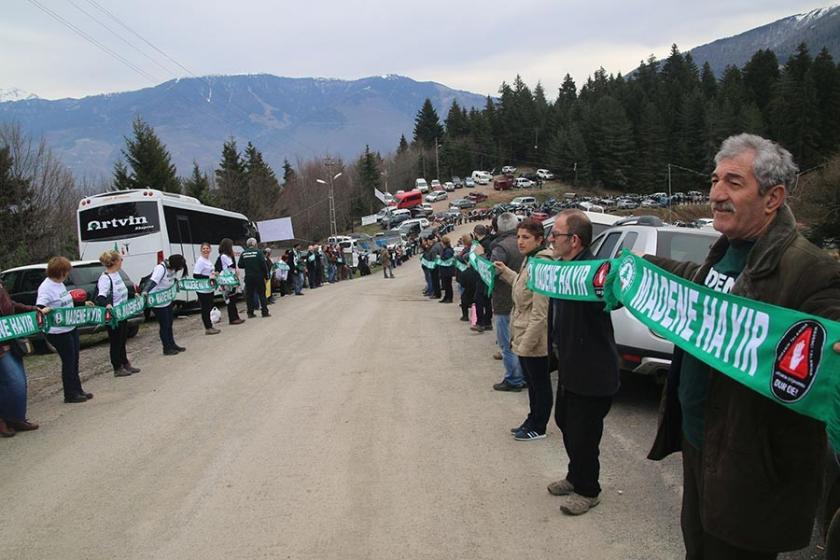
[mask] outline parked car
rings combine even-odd
[[[550,180],[554,179],[554,175],[549,170],[545,169],[537,169],[536,174],[537,178],[541,180]]]
[[[515,188],[530,188],[535,185],[534,181],[524,177],[520,177],[515,180]]]
[[[424,197],[426,202],[435,202],[441,200],[448,199],[448,194],[444,191],[433,191],[428,194]]]
[[[455,188],[455,184],[452,182],[445,182],[443,186],[444,191],[449,192],[454,192]]]
[[[456,189],[463,188],[464,184],[461,178],[457,176],[453,176],[451,180],[451,181],[454,185]]]
[[[682,228],[664,225],[658,218],[651,216],[634,216],[620,220],[593,240],[591,247],[596,259],[614,258],[625,248],[635,251],[681,261],[704,262],[711,246],[721,235],[713,230]],[[612,319],[615,332],[615,338],[623,368],[637,373],[664,376],[667,372],[673,352],[673,345],[656,334],[633,317],[626,309],[622,308],[612,312]]]
[[[633,200],[626,198],[621,198],[617,200],[616,205],[617,209],[633,209],[638,208],[639,204]]]
[[[471,199],[477,203],[487,200],[488,196],[486,194],[476,191],[474,191],[470,193],[469,192],[466,198]]]
[[[513,178],[506,176],[497,178],[493,180],[493,190],[509,190],[513,188],[514,182]]]
[[[493,178],[491,174],[486,171],[477,170],[473,171],[471,176],[473,180],[476,184],[483,185],[489,184]]]
[[[47,263],[40,263],[16,267],[0,272],[0,280],[13,300],[28,305],[35,305],[38,288],[46,276]],[[84,306],[87,301],[94,301],[97,293],[97,283],[105,268],[99,261],[87,260],[83,261],[74,261],[68,277],[64,283],[76,307]],[[42,353],[54,350],[43,335],[40,333],[30,338],[36,351]],[[142,314],[128,320],[129,324],[128,336],[132,337],[136,335],[144,318]],[[130,294],[137,293],[136,286],[124,271],[120,269],[120,274]],[[79,327],[79,334],[90,334],[105,330],[104,326]]]
[[[537,220],[541,222],[544,220],[548,219],[551,215],[547,212],[543,211],[532,211],[529,217],[533,219]]]
[[[468,198],[464,198],[460,199],[457,199],[449,203],[450,207],[454,208],[463,209],[468,209],[476,207],[476,202]]]
[[[415,189],[420,191],[421,193],[425,193],[429,192],[429,188],[427,183],[424,178],[417,178],[415,181]]]
[[[411,209],[412,215],[414,218],[421,217],[427,217],[433,213],[434,211],[431,205],[427,203],[423,203],[423,204],[416,206]]]
[[[507,166],[503,166],[501,171],[503,175],[513,176],[516,172],[516,168],[515,167],[506,165]]]
[[[410,210],[397,210],[390,214],[385,218],[381,222],[383,229],[392,229],[400,224],[405,221],[411,219],[411,214]]]
[[[432,191],[439,191],[443,190],[443,186],[441,184],[439,180],[436,179],[431,181],[431,183],[430,187]]]
[[[475,183],[473,179],[470,177],[468,177],[464,179],[464,186],[467,188],[473,188],[475,187]]]
[[[511,200],[510,205],[516,208],[526,208],[531,207],[536,205],[536,198],[529,196],[524,196],[520,197],[517,197]]]

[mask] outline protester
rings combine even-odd
[[[440,299],[442,295],[441,291],[440,274],[439,266],[436,266],[438,257],[442,255],[444,246],[437,237],[429,239],[429,247],[427,260],[436,264],[430,268],[431,286],[431,293],[429,297],[431,299]]]
[[[552,387],[549,371],[547,329],[548,298],[527,289],[529,259],[533,257],[551,259],[552,250],[543,249],[544,231],[541,222],[529,218],[520,223],[516,228],[517,248],[524,258],[517,274],[500,260],[494,263],[500,279],[511,286],[513,305],[510,323],[512,352],[517,355],[528,387],[529,403],[529,414],[521,425],[511,430],[516,440],[527,441],[544,438],[552,407]]]
[[[240,255],[238,266],[244,270],[245,276],[244,280],[246,296],[247,316],[251,318],[255,317],[255,309],[254,294],[258,298],[262,317],[269,317],[270,313],[267,306],[267,299],[265,295],[265,281],[270,275],[262,252],[257,247],[257,242],[255,238],[249,238],[246,242],[247,249]]]
[[[825,427],[820,421],[797,413],[741,384],[676,348],[666,387],[658,434],[649,458],[658,460],[679,449],[683,451],[683,497],[681,523],[687,559],[773,559],[779,553],[808,546],[820,494],[826,448]],[[727,138],[716,155],[710,197],[715,229],[722,233],[702,265],[647,256],[648,260],[676,275],[715,290],[840,321],[840,265],[798,234],[796,221],[785,201],[797,180],[798,169],[789,152],[772,141],[754,135],[742,134]]]
[[[179,272],[182,278],[187,272],[186,262],[183,256],[179,254],[174,254],[157,264],[153,270],[147,284],[143,288],[144,295],[163,292],[172,288],[175,285]],[[163,348],[163,355],[175,355],[187,349],[175,343],[173,328],[174,316],[173,309],[174,303],[170,301],[166,303],[156,305],[152,308],[159,325],[159,335]]]
[[[200,304],[202,321],[204,326],[206,335],[213,335],[222,332],[213,326],[211,319],[211,311],[213,307],[214,297],[214,290],[211,288],[206,290],[198,290],[196,294]],[[213,265],[209,259],[211,252],[211,245],[207,242],[202,242],[200,249],[200,255],[194,266],[193,273],[193,278],[200,279],[215,279],[216,274]]]
[[[476,307],[476,325],[471,327],[472,330],[480,333],[488,330],[492,330],[492,307],[491,298],[487,292],[487,287],[476,275],[475,291],[473,295],[473,299]],[[482,224],[477,224],[473,231],[476,240],[481,247],[481,254],[490,255],[490,245],[495,237],[491,235],[486,226]]]
[[[467,267],[456,275],[461,288],[461,298],[460,302],[461,314],[460,321],[469,322],[469,312],[474,303],[475,299],[476,283],[482,283],[475,270],[469,264],[469,255],[473,238],[471,234],[464,234],[461,239],[463,246],[461,253],[455,257],[458,261]]]
[[[453,303],[453,289],[452,282],[455,269],[453,260],[455,255],[448,236],[443,236],[441,240],[442,246],[441,258],[442,264],[438,266],[440,283],[443,291],[443,298],[438,302],[443,303]]]
[[[308,286],[310,289],[314,289],[318,287],[316,267],[316,253],[314,245],[309,245],[308,250],[305,256],[306,260],[306,270],[308,282]]]
[[[494,390],[519,392],[525,386],[525,381],[519,361],[511,349],[510,342],[510,316],[513,306],[513,301],[510,286],[504,283],[497,283],[494,288],[491,299],[496,332],[496,342],[499,347],[505,372],[502,381],[493,385]],[[512,270],[519,270],[523,260],[523,256],[517,248],[516,229],[519,222],[514,214],[506,212],[498,216],[496,228],[497,236],[491,243],[489,257],[492,262],[499,261]],[[484,249],[481,245],[478,252],[481,253]]]
[[[302,291],[304,283],[304,262],[302,253],[300,249],[300,243],[296,243],[293,248],[292,252],[292,256],[290,264],[290,273],[292,276],[292,282],[294,295],[298,296],[303,295]]]
[[[219,248],[219,256],[214,266],[215,271],[218,273],[230,272],[237,277],[237,271],[233,246],[233,241],[229,238],[224,238],[220,241]],[[244,323],[244,319],[239,318],[238,310],[236,306],[236,302],[238,291],[236,286],[223,286],[222,290],[228,311],[229,325],[238,325]]]
[[[599,446],[603,431],[603,421],[611,407],[612,399],[619,387],[618,357],[610,315],[604,311],[604,303],[553,299],[550,304],[547,322],[549,343],[558,363],[559,376],[555,408],[555,420],[562,433],[565,448],[569,458],[568,471],[565,478],[548,485],[550,494],[569,497],[561,507],[562,512],[572,515],[580,515],[599,504],[600,484]],[[553,242],[553,256],[557,261],[591,260],[595,257],[588,248],[592,240],[592,223],[582,211],[569,209],[559,212],[550,235]]]
[[[109,309],[126,301],[131,295],[120,274],[123,260],[121,254],[115,250],[110,250],[102,253],[99,260],[106,270],[100,277],[97,283],[97,295],[95,301],[97,305],[104,306]],[[116,326],[107,325],[107,329],[110,347],[110,359],[114,372],[115,377],[123,377],[140,372],[140,368],[133,367],[127,357],[126,344],[128,336],[128,320],[117,321]]]
[[[38,429],[39,425],[26,419],[27,405],[27,380],[22,358],[23,356],[18,339],[4,342],[0,342],[0,437],[13,437],[17,431],[29,431]],[[12,315],[34,311],[39,312],[37,307],[17,303],[12,300],[2,283],[0,283],[0,316]]]
[[[271,258],[272,249],[269,247],[263,248],[263,253],[268,273],[265,283],[264,290],[268,305],[274,304],[275,300],[273,296],[272,284],[272,280],[274,268],[274,263]]]
[[[79,373],[79,362],[80,342],[77,327],[57,326],[51,326],[46,334],[46,339],[55,349],[61,359],[62,367],[62,380],[64,399],[65,403],[82,403],[92,398],[94,394],[83,391]],[[53,309],[74,307],[74,302],[64,283],[70,273],[71,267],[70,261],[64,257],[53,257],[48,261],[46,271],[47,277],[43,280],[38,289],[36,299],[36,306],[40,308],[43,314],[48,315]]]

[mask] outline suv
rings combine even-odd
[[[26,305],[35,305],[39,286],[46,277],[47,263],[41,263],[13,268],[0,273],[0,280],[13,300]],[[96,296],[98,279],[106,269],[99,261],[92,260],[88,261],[74,261],[68,277],[65,281],[65,285],[74,302],[74,306],[83,306],[88,301],[93,301]],[[55,351],[43,335],[39,334],[31,338],[36,351],[41,353]],[[135,337],[144,318],[141,314],[128,320],[129,324],[128,337]],[[130,294],[136,294],[136,288],[125,272],[121,270],[120,274]],[[104,326],[79,327],[79,334],[90,334],[105,330]]]
[[[514,181],[512,177],[507,176],[504,176],[494,179],[493,184],[493,190],[508,190],[512,189],[514,185]]]
[[[680,261],[704,262],[712,245],[721,235],[714,230],[681,228],[664,225],[660,219],[652,216],[635,216],[620,220],[611,228],[598,235],[591,244],[591,250],[597,259],[615,258],[624,249],[645,253]],[[673,345],[642,324],[625,309],[621,308],[611,313],[615,334],[615,339],[621,360],[621,367],[636,373],[662,375],[667,373],[673,353]]]

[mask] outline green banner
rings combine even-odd
[[[473,244],[473,249],[469,254],[469,260],[471,265],[477,272],[482,281],[484,282],[487,287],[487,294],[489,298],[491,296],[494,288],[496,272],[495,268],[492,262],[482,256],[477,255],[474,250],[476,243]]]
[[[290,270],[290,267],[283,261],[278,261],[274,263],[273,267],[273,271],[276,270],[286,270],[286,271]]]
[[[46,329],[54,327],[75,327],[97,325],[104,325],[106,322],[106,309],[103,307],[91,306],[80,306],[82,307],[62,308],[52,309],[50,313],[46,316]]]
[[[31,336],[43,331],[43,326],[39,312],[28,312],[21,314],[0,316],[0,342],[4,342],[13,339]]]
[[[147,303],[149,307],[159,307],[168,305],[175,300],[178,289],[178,284],[173,284],[171,287],[160,291],[147,293]]]
[[[177,281],[178,291],[201,291],[203,292],[215,290],[216,285],[214,281],[208,278],[185,278]]]
[[[466,271],[469,267],[469,265],[457,259],[456,259],[454,263],[455,267],[460,271],[462,272]]]
[[[111,307],[111,316],[110,321],[113,327],[117,322],[122,321],[135,316],[143,312],[146,307],[145,297],[139,296],[128,300]]]
[[[217,276],[216,281],[219,286],[228,287],[237,286],[240,284],[237,276],[232,270],[228,269],[223,272]]]
[[[532,258],[528,260],[529,274],[527,289],[548,297],[584,301],[601,301],[604,293],[604,286],[610,267],[610,262],[605,260],[583,261],[555,261],[537,258]]]
[[[797,412],[825,422],[834,447],[840,450],[840,354],[833,351],[832,345],[840,340],[840,323],[823,318],[729,294],[723,294],[673,275],[625,250],[615,264],[616,269],[607,281],[613,299],[623,304],[637,319],[660,335],[713,368],[754,391]]]

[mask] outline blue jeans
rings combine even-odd
[[[293,288],[295,294],[301,294],[303,285],[303,273],[300,272],[296,273],[291,273],[291,277]]]
[[[504,381],[513,386],[521,386],[525,382],[518,357],[512,352],[510,342],[510,315],[503,315],[495,314],[495,319],[496,341],[501,350],[502,359],[505,369]]]
[[[3,420],[22,421],[26,420],[27,394],[27,380],[21,359],[14,356],[7,351],[0,359],[0,416]]]
[[[426,286],[425,295],[433,295],[432,280],[431,272],[428,268],[424,267],[423,268],[425,278]]]
[[[153,308],[154,313],[159,323],[159,336],[164,350],[173,349],[176,345],[172,329],[174,319],[172,307],[172,303],[165,307]]]

